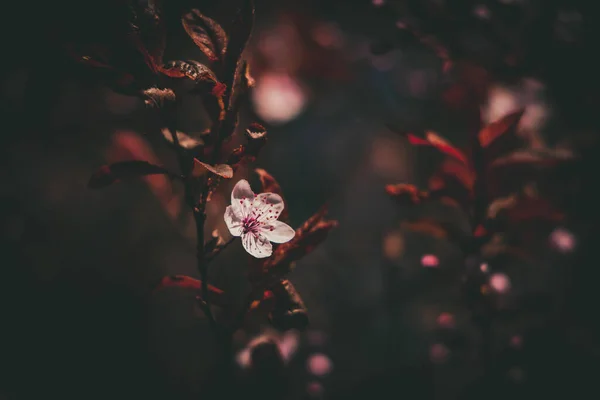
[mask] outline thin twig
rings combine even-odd
[[[218,255],[227,247],[232,243],[234,242],[237,237],[233,236],[235,237],[232,237],[226,242],[222,245],[217,247],[210,253],[205,257],[205,263],[207,264]]]
[[[171,134],[178,158],[183,179],[185,196],[186,203],[192,210],[196,227],[197,241],[196,252],[197,266],[201,276],[201,293],[203,310],[213,330],[217,330],[216,322],[211,310],[208,293],[208,285],[207,268],[204,256],[204,225],[206,218],[205,211],[205,207],[199,207],[194,194],[194,182],[191,174],[193,167],[193,163],[186,153],[184,148],[180,144],[176,133],[176,129],[174,119],[172,115],[172,109],[167,109],[165,113],[168,128]],[[208,185],[204,181],[204,188]]]

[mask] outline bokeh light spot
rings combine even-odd
[[[430,346],[429,355],[431,363],[439,364],[444,363],[448,357],[450,352],[448,348],[443,344],[439,343],[435,343]]]
[[[439,266],[439,260],[437,256],[430,254],[425,254],[427,255],[423,255],[421,259],[421,263],[423,267],[434,268]]]
[[[306,93],[297,81],[287,74],[266,74],[257,79],[256,86],[252,92],[252,100],[257,114],[265,121],[272,124],[282,124],[290,121],[299,116],[306,106]]]
[[[496,273],[491,276],[489,282],[490,287],[495,291],[499,293],[505,293],[509,291],[511,287],[511,282],[507,275],[500,273]]]
[[[565,253],[571,252],[574,248],[576,244],[576,240],[574,235],[569,231],[563,228],[557,228],[551,233],[550,238],[551,245],[559,251]]]
[[[455,319],[453,315],[451,313],[443,312],[437,317],[436,321],[439,326],[446,329],[451,329],[455,327],[456,325]]]
[[[333,364],[330,358],[326,355],[322,353],[315,353],[308,358],[307,363],[307,370],[312,374],[318,376],[323,376],[329,374],[333,368]]]
[[[480,271],[484,273],[488,273],[489,271],[489,267],[487,263],[481,263],[480,267]]]

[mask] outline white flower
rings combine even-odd
[[[272,193],[262,193],[258,195],[254,194],[247,180],[239,180],[231,192],[231,205],[227,207],[224,216],[225,222],[232,236],[241,236],[243,246],[248,253],[257,258],[266,258],[272,254],[272,246],[270,242],[283,243],[290,241],[295,235],[295,230],[288,225],[277,220],[284,207],[283,199],[279,195]]]

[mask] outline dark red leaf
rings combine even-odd
[[[321,243],[325,240],[330,231],[338,225],[337,221],[329,220],[325,220],[325,216],[327,212],[327,206],[323,206],[320,210],[308,219],[301,227],[297,229],[295,237],[289,242],[279,245],[275,250],[273,256],[265,260],[263,264],[263,271],[272,272],[279,276],[286,274],[291,269],[291,263],[300,259],[311,252]]]
[[[100,188],[108,186],[113,183],[126,179],[136,178],[149,175],[163,174],[172,177],[177,177],[177,176],[164,168],[144,161],[134,160],[132,161],[124,161],[100,167],[92,176],[88,184],[89,188]]]
[[[166,62],[161,71],[168,76],[175,78],[181,78],[186,77],[197,83],[204,82],[208,82],[217,83],[218,81],[215,74],[208,66],[196,61],[185,61],[178,60]]]
[[[185,30],[194,42],[205,55],[212,61],[216,61],[224,59],[228,44],[228,39],[226,34],[221,25],[212,19],[204,15],[197,9],[193,9],[182,16],[182,23]]]
[[[186,78],[192,80],[195,84],[192,92],[200,94],[204,102],[205,108],[213,121],[222,121],[225,117],[225,101],[224,99],[226,88],[225,84],[219,82],[214,72],[208,66],[196,61],[184,61],[178,60],[168,62],[159,70],[164,74],[173,78]]]

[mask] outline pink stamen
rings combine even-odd
[[[252,233],[256,235],[258,232],[259,228],[262,224],[258,220],[257,218],[253,216],[254,217],[247,217],[242,220],[243,228],[243,232],[246,233]]]

